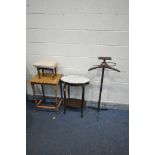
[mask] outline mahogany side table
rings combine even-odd
[[[83,117],[83,107],[85,103],[84,95],[85,93],[85,87],[88,83],[89,85],[89,79],[85,77],[77,75],[66,75],[68,76],[63,76],[61,79],[62,83],[64,83],[63,91],[64,95],[64,113],[66,113],[66,106],[77,108],[81,108],[81,117]],[[81,86],[82,88],[82,99],[80,99],[70,98],[70,89],[69,87],[71,86]],[[68,92],[68,98],[66,98],[66,92]]]

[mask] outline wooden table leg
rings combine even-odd
[[[56,77],[57,72],[56,74],[57,70],[55,66],[54,71],[56,73],[54,73]]]
[[[35,91],[35,87],[34,83],[31,83],[31,85],[33,93],[35,103],[37,103],[36,95]]]
[[[70,98],[70,86],[68,84],[68,98]]]
[[[40,77],[40,70],[41,69],[37,68],[39,79]]]
[[[84,100],[85,89],[85,85],[82,85],[82,98],[81,111],[81,119],[83,116],[83,112]]]
[[[54,85],[54,92],[56,99],[56,105],[58,101],[57,96],[58,89],[58,85]]]
[[[65,104],[66,100],[66,84],[65,82],[63,90],[64,94],[64,98],[63,102],[64,106],[64,115],[66,112],[66,102]]]
[[[59,86],[60,84],[60,89],[61,99],[63,99],[62,86],[62,82],[60,80]]]
[[[41,87],[43,96],[43,100],[45,100],[45,96],[43,84],[41,84]]]
[[[44,77],[44,69],[42,67],[42,71]]]
[[[52,79],[54,79],[55,73],[54,74],[54,69],[51,69],[52,75]]]

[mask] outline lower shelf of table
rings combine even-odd
[[[80,99],[68,98],[70,99],[66,99],[65,101],[65,105],[69,107],[78,108],[80,108],[82,103],[82,100]],[[83,106],[85,106],[86,102],[85,101]]]
[[[36,104],[36,108],[43,109],[47,109],[57,111],[59,111],[59,109],[62,103],[62,99],[61,98],[57,98],[57,102],[45,102],[45,100],[39,100]]]

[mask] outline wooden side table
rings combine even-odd
[[[83,107],[85,103],[84,95],[85,93],[85,85],[89,84],[89,79],[85,77],[77,75],[70,75],[66,76],[63,76],[61,79],[61,80],[64,84],[63,90],[64,94],[64,113],[66,113],[66,106],[68,106],[76,108],[81,108],[81,117],[83,117]],[[81,86],[82,88],[82,99],[80,99],[70,98],[70,86]],[[67,99],[66,95],[68,91],[68,97]]]
[[[36,108],[41,108],[50,109],[55,111],[58,112],[62,102],[62,89],[62,85],[60,80],[62,76],[61,74],[56,74],[53,79],[52,75],[49,73],[44,73],[44,75],[37,75],[33,76],[31,80],[31,84],[33,92],[33,94],[35,98]],[[44,89],[44,85],[50,85],[54,87],[54,94],[55,96],[51,98],[54,98],[56,99],[55,104],[45,104],[45,102],[44,102],[46,98],[50,98],[50,97],[45,96]],[[35,90],[35,85],[37,85],[37,84],[41,85],[43,97],[43,100],[37,100]],[[61,98],[58,98],[57,96],[58,90],[58,86],[60,83],[61,97]]]

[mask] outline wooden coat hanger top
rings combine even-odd
[[[89,71],[99,68],[104,68],[104,69],[106,68],[119,72],[121,71],[117,69],[109,65],[109,64],[113,64],[113,66],[116,66],[116,63],[112,62],[106,62],[106,60],[112,60],[111,57],[98,57],[99,60],[103,60],[103,62],[99,65],[95,65],[95,66],[88,69],[88,71]]]

